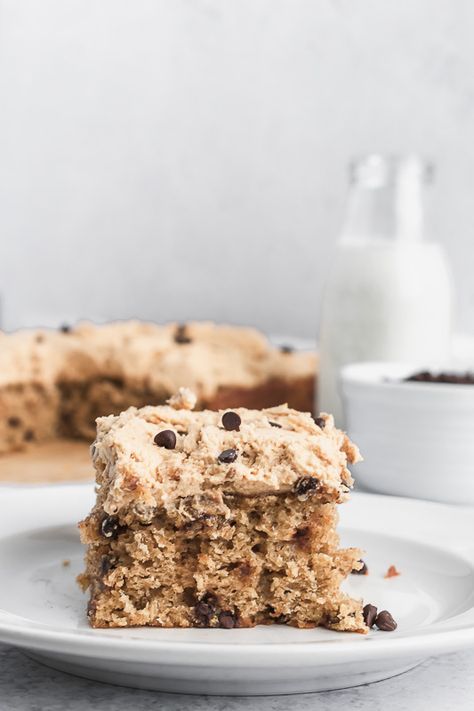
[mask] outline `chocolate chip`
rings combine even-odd
[[[31,429],[26,429],[24,433],[23,438],[25,442],[30,442],[34,440],[35,438],[35,434],[33,430]]]
[[[290,354],[294,352],[294,348],[290,345],[286,345],[286,344],[280,346],[280,352],[284,354]]]
[[[377,615],[377,607],[371,604],[366,604],[363,608],[363,617],[366,625],[370,628],[374,625]]]
[[[233,614],[229,611],[222,611],[218,617],[220,627],[227,629],[231,629],[235,627],[236,623],[236,620]]]
[[[178,344],[188,344],[192,342],[192,339],[188,336],[186,332],[187,328],[186,324],[181,324],[177,326],[174,337],[174,341]]]
[[[438,383],[465,385],[474,385],[474,373],[469,372],[463,373],[444,372],[438,373],[432,373],[429,371],[420,371],[409,376],[404,379],[404,382],[415,382]]]
[[[217,606],[217,601],[218,603],[217,597],[214,593],[209,591],[204,593],[201,598],[201,601],[204,602],[214,608]]]
[[[272,427],[279,428],[283,428],[281,427],[283,426],[278,423],[273,421],[269,421],[269,423]]]
[[[241,417],[236,413],[232,411],[227,411],[222,417],[222,423],[226,431],[239,431],[241,423]]]
[[[319,480],[314,477],[308,476],[310,477],[302,477],[295,482],[294,491],[296,495],[301,496],[306,494],[315,492],[319,485]]]
[[[154,438],[154,442],[157,446],[165,448],[169,450],[175,449],[176,445],[176,434],[171,430],[163,430],[157,434]]]
[[[43,334],[37,334],[35,338],[36,343],[40,344],[44,342],[44,338]]]
[[[214,610],[209,605],[201,601],[196,604],[195,609],[195,613],[198,618],[202,621],[207,621],[208,623],[210,617],[214,614]]]
[[[397,624],[390,613],[386,610],[382,610],[377,616],[375,620],[375,625],[382,631],[393,631],[397,628]]]
[[[200,623],[204,626],[209,627],[211,618],[216,614],[217,597],[212,593],[209,592],[204,594],[200,600],[196,604],[194,609],[195,615]]]
[[[305,526],[297,529],[293,535],[293,539],[297,545],[300,549],[305,550],[308,548],[310,541],[310,536],[311,532],[309,527]]]
[[[105,576],[111,570],[116,566],[117,561],[115,557],[107,555],[103,555],[100,562],[100,575]]]
[[[324,429],[326,422],[324,418],[320,417],[313,417],[313,419],[315,423],[319,428]]]
[[[252,568],[249,562],[245,561],[240,564],[238,570],[240,576],[245,578],[246,577],[250,576],[252,572]]]
[[[117,516],[106,516],[102,521],[100,527],[101,532],[104,537],[110,539],[116,539],[123,529],[120,525]]]
[[[7,423],[8,421],[8,426],[12,428],[16,428],[20,426],[21,425],[21,421],[20,417],[12,416],[8,418]]]
[[[67,334],[71,332],[72,329],[71,329],[70,325],[66,324],[62,324],[59,329],[63,334]]]
[[[230,463],[234,462],[237,458],[238,454],[236,450],[232,448],[224,450],[220,453],[218,457],[218,461],[222,463]]]
[[[368,575],[368,568],[365,562],[362,559],[358,562],[362,563],[362,567],[359,569],[352,569],[351,573],[355,575]]]

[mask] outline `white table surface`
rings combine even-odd
[[[437,711],[454,710],[469,711],[474,708],[474,651],[461,653],[427,660],[414,670],[392,679],[365,686],[340,691],[290,696],[248,697],[219,697],[174,695],[123,688],[89,681],[64,674],[42,666],[32,661],[15,649],[0,645],[0,711],[76,711],[84,709],[99,711],[131,710],[136,711],[160,710],[165,711],[235,711],[246,710],[267,711],[310,711],[317,709],[328,711],[347,709],[370,711]]]

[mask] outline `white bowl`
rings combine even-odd
[[[360,363],[347,366],[341,371],[341,383],[348,433],[360,448],[365,461],[357,465],[357,480],[365,487],[376,492],[455,503],[474,504],[474,385],[461,385],[419,382],[403,382],[404,378],[422,369],[418,366],[381,363]]]

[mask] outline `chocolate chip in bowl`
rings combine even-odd
[[[474,391],[471,372],[464,361],[462,366],[455,365],[444,368],[396,363],[375,362],[350,364],[342,369],[341,382],[346,421],[345,425],[349,434],[359,445],[365,459],[358,467],[358,481],[367,490],[378,493],[427,499],[450,503],[474,504],[474,481],[472,466],[474,458]]]
[[[435,383],[465,385],[474,385],[474,373],[468,372],[464,373],[446,372],[441,372],[437,373],[424,370],[412,374],[405,378],[404,378],[403,382]]]

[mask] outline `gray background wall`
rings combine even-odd
[[[346,186],[346,163],[352,155],[371,150],[419,151],[432,157],[439,166],[431,212],[431,229],[449,252],[458,290],[459,324],[474,330],[474,199],[474,2],[457,0],[167,0],[0,0],[0,288],[5,328],[42,323],[52,325],[79,317],[108,318],[138,316],[157,320],[206,318],[256,324],[268,331],[312,336],[316,332],[321,291],[342,217]]]

